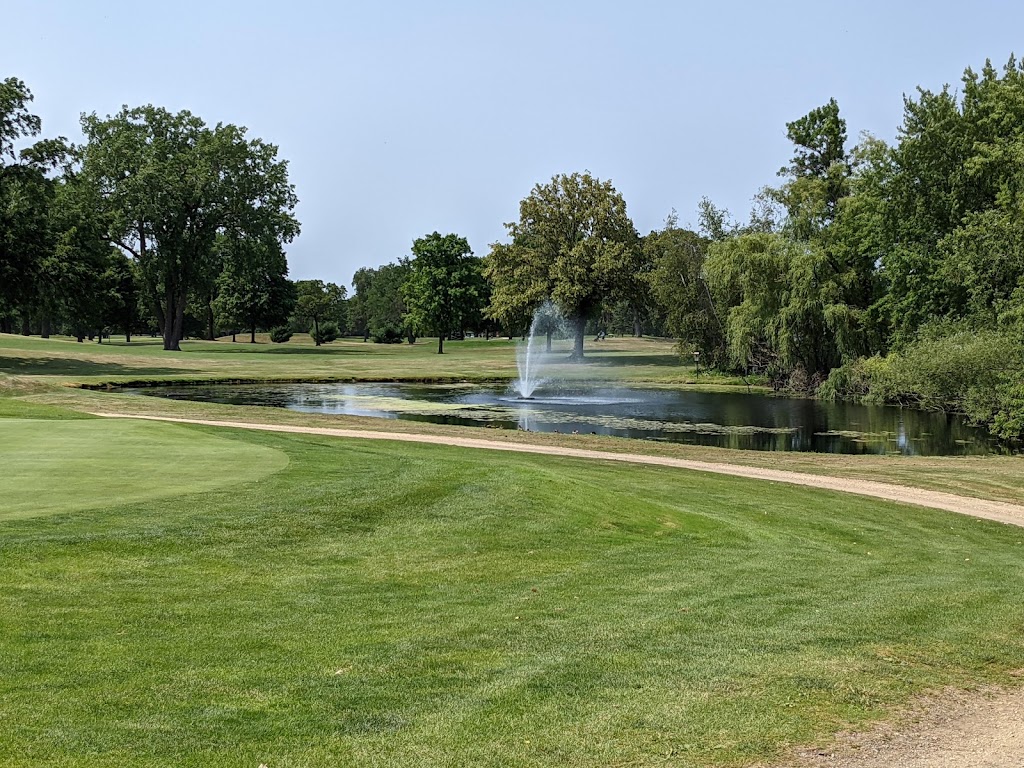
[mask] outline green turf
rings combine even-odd
[[[58,421],[8,418],[0,421],[0,464],[4,469],[4,480],[0,482],[0,520],[108,506],[113,502],[134,503],[161,496],[172,496],[250,481],[284,468],[289,460],[283,452],[211,434],[194,434],[177,425],[146,422],[90,419]]]
[[[300,336],[285,344],[189,340],[182,343],[182,352],[165,352],[157,339],[145,338],[128,343],[78,343],[66,338],[42,339],[0,333],[0,375],[44,377],[57,381],[92,384],[135,382],[242,379],[308,380],[312,379],[409,380],[509,380],[517,375],[515,355],[518,340],[499,339],[446,342],[444,355],[436,355],[436,340],[424,339],[411,346],[407,344],[379,344],[346,338],[318,348]],[[568,364],[569,341],[556,341],[554,359],[549,369],[560,377],[667,384],[741,384],[738,378],[703,372],[698,377],[692,361],[682,362],[672,340],[622,337],[598,342],[587,341],[585,364]]]
[[[948,514],[809,489],[657,468],[433,447],[145,424],[156,441],[187,451],[213,440],[228,442],[217,458],[249,449],[288,456],[287,467],[229,487],[80,510],[71,487],[59,482],[69,513],[0,521],[0,765],[35,766],[449,766],[739,765],[773,757],[786,744],[811,742],[885,712],[924,688],[1009,681],[1008,671],[1024,666],[1024,531]],[[50,437],[54,421],[22,429],[22,470],[0,474],[0,499],[7,498],[61,442]],[[75,449],[86,456],[120,440],[124,422],[71,422],[94,430]],[[130,464],[128,475],[144,490],[150,473]],[[183,471],[193,482],[221,469],[207,461],[205,472]],[[122,463],[96,465],[97,476],[117,474]]]

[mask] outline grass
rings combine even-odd
[[[440,359],[414,346],[361,352],[357,341],[326,350],[197,343],[182,352],[1,337],[0,378],[0,766],[112,766],[541,765],[736,766],[778,760],[788,745],[826,742],[835,731],[883,717],[925,690],[1011,683],[1024,663],[1024,531],[940,512],[799,487],[636,465],[92,418],[90,410],[380,429],[381,421],[140,398],[54,386],[148,375],[201,378],[287,377],[306,370],[329,376],[498,376],[509,366],[510,348],[471,342]],[[585,436],[493,432],[487,437],[665,454],[894,481],[1024,502],[1020,457],[908,459],[743,452]],[[661,354],[658,341],[623,342],[606,365],[619,378],[684,376],[668,365],[613,361]],[[480,436],[480,430],[389,421],[388,428]]]
[[[95,385],[129,382],[227,380],[397,380],[507,380],[516,377],[515,342],[507,339],[447,341],[444,355],[436,355],[436,340],[421,340],[415,344],[374,344],[348,338],[317,348],[304,335],[284,344],[233,342],[227,339],[215,342],[183,341],[181,353],[166,353],[157,339],[99,344],[79,343],[69,338],[40,339],[0,333],[0,373],[18,376],[44,376],[55,382]],[[723,376],[697,375],[692,363],[683,365],[670,340],[618,338],[587,344],[587,365],[564,364],[553,369],[561,377],[596,376],[608,381],[630,381],[662,384],[713,383],[736,384],[739,380]],[[568,354],[568,342],[557,342],[556,350]]]
[[[197,493],[151,494],[153,462],[142,458],[131,470],[140,494],[83,509],[79,489],[53,482],[50,462],[96,451],[133,455],[138,446],[120,421],[51,422],[18,420],[0,426],[17,437],[21,468],[0,478],[0,499],[31,483],[50,490],[0,523],[0,660],[1,765],[553,765],[737,765],[774,757],[782,745],[812,741],[845,724],[863,722],[925,688],[1008,681],[1007,672],[1024,665],[1024,608],[1018,598],[1024,567],[1020,530],[950,515],[811,490],[657,469],[524,456],[484,456],[465,450],[155,425],[151,438],[166,451],[220,444],[215,472],[234,484]],[[248,459],[270,474],[240,481],[230,462]],[[91,428],[63,450],[51,431],[60,426]]]

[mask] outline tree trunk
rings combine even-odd
[[[21,335],[25,336],[29,336],[31,332],[30,323],[29,319],[27,315],[23,315],[22,318]]]
[[[50,337],[51,327],[51,322],[49,312],[44,312],[41,319],[41,330],[40,332],[41,338],[47,339]]]
[[[485,328],[485,340],[489,341],[490,337],[490,332],[489,328]]]
[[[319,347],[321,344],[320,338],[319,327],[318,322],[316,318],[314,318],[314,336],[315,346]]]
[[[410,332],[407,333],[407,340],[409,345],[414,345],[416,340],[416,338],[415,334],[410,331]]]
[[[167,293],[167,305],[164,320],[164,351],[180,351],[180,341],[183,336],[184,312],[186,295],[179,293],[169,289]]]
[[[572,352],[569,359],[576,362],[582,362],[584,358],[583,343],[584,345],[584,335],[586,322],[584,318],[580,317],[574,320],[575,325],[574,330],[574,344]]]
[[[546,333],[546,351],[549,355],[552,350],[552,339],[553,331],[549,330]]]
[[[236,343],[236,331],[234,330],[233,329],[231,335],[232,339],[232,343]]]
[[[443,347],[444,335],[442,332],[438,337],[438,354],[443,354]]]
[[[364,328],[363,339],[364,343],[368,342],[369,337],[370,333],[368,329],[369,328],[365,329]]]
[[[212,307],[212,301],[207,301],[207,307],[206,305],[207,315],[206,319],[207,321],[207,340],[214,341],[216,337],[215,335],[214,320],[214,313]]]
[[[103,330],[101,329],[97,332],[96,336],[98,345],[103,343]]]
[[[643,337],[643,331],[641,319],[638,313],[634,313],[633,323],[634,327],[634,337],[639,338]]]
[[[254,324],[251,328],[251,334],[250,343],[256,343],[255,334],[256,336],[256,328]]]

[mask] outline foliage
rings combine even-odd
[[[344,302],[347,291],[345,287],[319,280],[304,280],[295,282],[296,298],[294,309],[295,316],[306,323],[317,346],[337,338],[340,325],[336,319],[344,312]],[[333,338],[327,338],[330,334],[321,329],[321,324],[330,323],[333,328]]]
[[[709,241],[694,232],[678,227],[676,217],[670,216],[663,230],[649,233],[643,240],[642,247],[645,259],[653,266],[647,276],[654,297],[666,313],[666,325],[669,333],[680,340],[689,349],[699,350],[706,365],[726,364],[726,343],[723,313],[718,310],[707,281],[705,267]]]
[[[157,308],[165,349],[177,349],[184,332],[184,311],[191,294],[211,273],[210,264],[219,235],[280,244],[289,242],[298,232],[298,222],[290,215],[298,200],[287,176],[287,163],[278,159],[276,146],[246,137],[246,129],[220,123],[211,129],[189,112],[172,113],[158,107],[123,108],[117,115],[100,118],[95,114],[82,116],[82,128],[88,142],[84,149],[82,174],[94,187],[96,204],[103,215],[109,240],[136,259],[149,297]]]
[[[1024,343],[1015,335],[997,330],[972,328],[969,324],[942,322],[926,327],[917,341],[884,358],[876,357],[858,360],[833,370],[821,391],[821,396],[857,398],[879,402],[892,402],[919,408],[950,411],[965,414],[972,422],[990,425],[994,434],[1006,438],[1024,439],[1024,402],[1021,398],[1021,372],[1024,368]]]
[[[401,258],[398,262],[384,265],[364,276],[366,292],[367,331],[376,343],[397,343],[405,339],[411,344],[416,340],[416,330],[408,320],[404,289],[411,272],[409,259]]]
[[[225,236],[220,239],[223,257],[221,271],[217,279],[217,298],[214,302],[219,315],[232,329],[243,328],[250,330],[254,341],[256,329],[280,325],[287,321],[297,302],[296,285],[287,279],[288,266],[284,252],[275,240],[263,241],[237,236]]]
[[[490,316],[508,324],[524,321],[541,302],[550,297],[575,327],[573,359],[582,359],[585,321],[599,311],[604,300],[616,296],[626,299],[638,269],[639,246],[637,234],[626,212],[626,203],[609,181],[601,181],[586,173],[554,176],[549,184],[537,184],[526,199],[521,201],[519,221],[505,225],[513,242],[493,245],[487,259],[485,274],[492,284]]]
[[[479,316],[483,298],[481,261],[474,257],[466,239],[453,234],[443,235],[436,232],[414,241],[412,248],[413,257],[410,263],[410,273],[402,288],[408,311],[408,321],[418,333],[435,333],[438,338],[438,354],[443,354],[443,340],[454,331],[461,332],[472,318]]]
[[[314,341],[317,346],[337,340],[340,336],[340,332],[338,324],[332,321],[327,321],[319,324],[311,334]]]
[[[270,339],[273,343],[279,344],[288,342],[291,338],[293,334],[288,326],[285,325],[272,327],[269,333]]]

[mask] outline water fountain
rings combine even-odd
[[[512,385],[512,390],[516,392],[520,400],[534,400],[533,393],[547,381],[540,374],[543,367],[545,352],[538,348],[538,337],[544,335],[550,340],[551,333],[564,322],[558,310],[551,302],[547,301],[535,310],[526,342],[519,345],[516,352],[517,366],[519,377]]]

